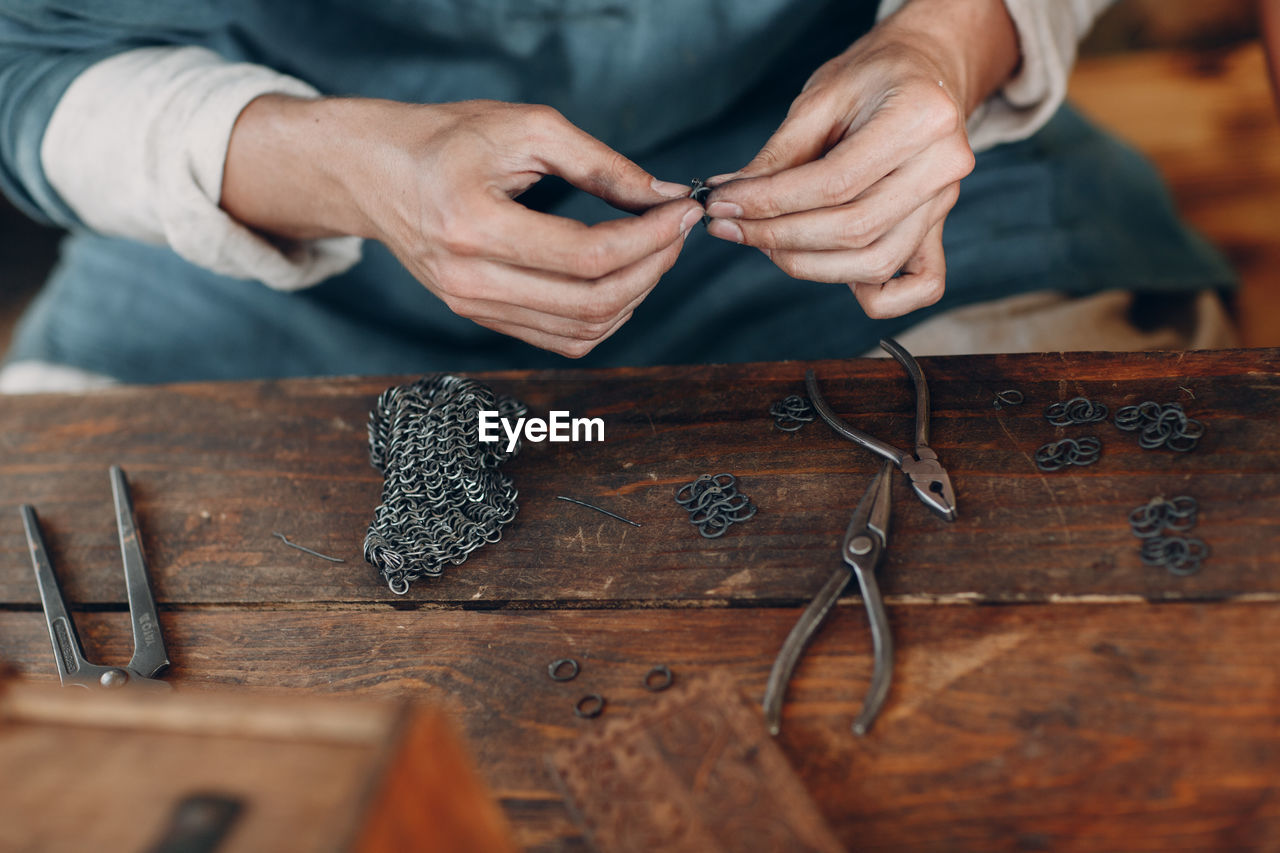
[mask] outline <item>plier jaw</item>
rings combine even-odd
[[[917,446],[914,455],[904,456],[900,469],[908,476],[912,487],[920,501],[945,520],[951,522],[956,521],[956,501],[954,491],[948,474],[939,461],[936,452],[926,446]]]

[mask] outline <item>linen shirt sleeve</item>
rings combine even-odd
[[[86,226],[107,235],[166,245],[191,263],[226,276],[257,280],[282,291],[305,288],[353,266],[360,259],[361,239],[348,237],[295,241],[270,240],[235,220],[219,207],[223,171],[231,132],[240,113],[255,98],[271,92],[313,98],[319,93],[306,83],[256,64],[228,62],[206,48],[189,46],[137,48],[106,58],[85,69],[69,86],[50,116],[39,156],[50,185]]]

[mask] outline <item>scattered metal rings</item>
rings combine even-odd
[[[548,665],[548,672],[549,676],[553,681],[562,682],[566,682],[574,679],[580,673],[580,667],[578,662],[574,659],[565,658],[554,661]],[[561,669],[567,665],[568,669],[567,674],[561,674]]]
[[[664,690],[671,686],[674,680],[674,675],[668,666],[664,665],[657,665],[652,667],[646,675],[643,682],[646,689],[652,692],[659,692]],[[657,681],[653,680],[655,675],[662,679]]]
[[[1195,525],[1197,520],[1198,504],[1194,497],[1183,495],[1169,500],[1161,496],[1154,497],[1147,503],[1132,510],[1129,515],[1130,526],[1134,536],[1145,539],[1159,536],[1166,528],[1181,534],[1190,531]]]
[[[1016,389],[1009,389],[1003,391],[997,392],[993,401],[993,406],[998,409],[1004,406],[1012,406],[1021,405],[1025,400],[1023,393]]]
[[[1101,442],[1097,437],[1088,436],[1077,439],[1067,438],[1046,444],[1037,449],[1034,458],[1036,465],[1041,471],[1050,472],[1074,465],[1081,466],[1093,464],[1100,458]]]
[[[1144,564],[1155,566],[1162,566],[1174,575],[1187,576],[1198,572],[1202,562],[1209,554],[1209,547],[1201,540],[1187,537],[1173,536],[1155,536],[1144,540],[1139,554]]]
[[[1116,412],[1114,423],[1121,430],[1139,432],[1138,445],[1144,449],[1157,449],[1162,447],[1179,452],[1188,452],[1194,450],[1205,431],[1204,423],[1187,416],[1181,404],[1176,402],[1162,405],[1153,401],[1146,401],[1136,405],[1123,407]]]
[[[1103,404],[1092,401],[1082,396],[1073,398],[1065,403],[1059,402],[1051,403],[1045,410],[1045,418],[1053,425],[1058,426],[1081,425],[1099,422],[1106,420],[1108,415],[1108,408]]]
[[[689,520],[704,538],[716,538],[724,534],[733,523],[747,521],[756,515],[757,508],[746,495],[737,490],[737,480],[732,474],[724,473],[713,476],[705,474],[677,489],[674,498],[677,503],[689,512]]]
[[[791,395],[770,405],[769,413],[773,416],[775,427],[784,432],[796,432],[806,424],[814,421],[816,416],[813,407],[808,399],[800,395]]]
[[[605,700],[600,694],[592,693],[584,696],[577,701],[574,706],[574,714],[580,718],[588,719],[600,716],[604,709],[605,705]]]

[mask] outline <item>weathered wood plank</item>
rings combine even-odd
[[[1079,354],[924,359],[934,399],[933,440],[957,487],[961,520],[950,526],[928,513],[896,478],[893,539],[881,584],[893,599],[936,598],[1009,602],[1096,596],[1215,599],[1280,593],[1280,401],[1280,350],[1211,353]],[[571,604],[799,602],[818,588],[835,559],[836,542],[878,461],[818,423],[790,436],[774,430],[765,409],[776,399],[802,389],[803,363],[499,375],[489,381],[526,399],[537,413],[557,408],[606,421],[604,444],[529,444],[509,468],[521,492],[521,513],[499,545],[481,550],[437,581],[419,583],[403,601],[491,607],[514,603]],[[390,381],[362,379],[195,385],[6,400],[0,419],[0,602],[36,603],[16,505],[36,504],[69,598],[83,604],[117,604],[124,599],[105,469],[114,462],[128,470],[161,603],[393,601],[358,550],[381,487],[367,460],[363,425],[373,398]],[[1209,427],[1198,451],[1188,454],[1144,451],[1109,423],[1061,431],[1042,419],[1043,405],[1080,394],[1115,407],[1144,400],[1180,401]],[[913,409],[909,381],[891,361],[856,359],[815,365],[832,404],[856,424],[901,446],[911,441]],[[1160,493],[1196,495],[1203,511],[1198,533],[1214,553],[1199,577],[1177,578],[1141,565],[1125,520],[1129,509]],[[700,474],[733,471],[761,513],[716,541],[700,538],[671,499],[673,488]],[[1065,434],[1101,436],[1104,458],[1090,467],[1041,475],[1030,459],[1038,445]],[[637,529],[554,499],[559,493],[596,501],[645,524]],[[349,562],[331,565],[283,546],[272,530]],[[992,394],[1010,386],[1026,393],[1025,406],[996,410]]]
[[[1275,850],[1280,841],[1280,677],[1274,650],[1280,646],[1280,607],[1273,604],[1205,604],[891,608],[897,651],[894,688],[871,736],[859,740],[848,731],[870,677],[870,641],[860,607],[840,607],[801,663],[786,704],[781,744],[841,841],[860,850]],[[175,666],[169,680],[423,697],[450,711],[465,728],[483,773],[507,810],[522,846],[571,850],[580,842],[547,773],[545,755],[601,723],[639,713],[656,701],[640,684],[651,664],[666,663],[681,681],[715,668],[727,670],[750,697],[760,698],[771,660],[798,613],[792,609],[529,612],[387,612],[363,608],[338,613],[218,609],[161,614]],[[40,613],[0,612],[0,649],[23,672],[51,677],[52,659]],[[120,661],[128,657],[128,629],[122,613],[81,614],[82,632],[98,658]],[[599,691],[609,700],[597,722],[574,718],[571,705],[583,694]],[[546,678],[546,663],[566,655],[581,661],[581,675],[562,685]]]

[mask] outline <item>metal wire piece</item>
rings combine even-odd
[[[1046,444],[1037,449],[1034,457],[1037,467],[1042,471],[1049,472],[1056,471],[1069,466],[1082,466],[1095,463],[1100,456],[1101,448],[1100,439],[1090,436],[1077,439],[1067,438]]]
[[[516,418],[528,413],[525,405],[511,397],[499,396],[481,382],[448,375],[435,375],[388,389],[379,396],[369,420],[370,461],[384,476],[382,499],[364,542],[364,558],[378,569],[394,594],[404,595],[414,579],[440,576],[446,565],[458,565],[483,544],[500,541],[502,528],[515,517],[517,492],[510,478],[499,473],[498,466],[520,450],[518,442],[509,454],[505,442],[480,443],[477,424],[481,410],[497,411],[502,418]]]
[[[581,500],[565,496],[557,495],[556,499],[579,505],[594,510],[635,527],[641,527],[642,524],[631,520],[603,508]]]
[[[703,474],[694,481],[679,487],[675,493],[675,501],[689,512],[689,520],[704,538],[716,538],[724,534],[732,524],[749,520],[756,514],[757,508],[746,495],[738,491],[736,478],[730,473],[721,473],[714,476]]]
[[[278,538],[287,546],[330,562],[339,563],[345,563],[344,559],[330,556],[311,549],[293,542],[280,532],[273,532],[273,535]]]
[[[786,432],[796,432],[806,424],[815,420],[816,416],[813,408],[808,399],[799,395],[791,395],[770,405],[769,413],[773,416],[775,426],[780,430]]]
[[[1172,574],[1180,576],[1192,575],[1199,571],[1202,562],[1209,554],[1209,547],[1201,540],[1187,537],[1175,536],[1155,536],[1143,540],[1140,552],[1141,559],[1147,565],[1164,567]]]
[[[1150,538],[1158,536],[1167,529],[1180,533],[1189,532],[1195,525],[1197,520],[1198,504],[1195,498],[1184,495],[1168,500],[1161,496],[1154,497],[1148,503],[1135,508],[1128,516],[1133,535],[1140,538]]]
[[[690,197],[705,207],[707,198],[714,188],[709,186],[701,179],[693,179],[691,182],[691,188]],[[710,222],[711,216],[704,214],[701,221],[704,226]]]
[[[1116,412],[1114,423],[1121,430],[1139,432],[1138,444],[1144,449],[1157,449],[1162,447],[1179,452],[1188,452],[1195,449],[1205,430],[1203,422],[1187,416],[1181,404],[1176,402],[1162,405],[1153,401],[1146,401],[1137,405],[1123,407]]]
[[[1106,420],[1108,415],[1108,409],[1105,405],[1089,400],[1084,397],[1075,397],[1065,403],[1059,402],[1051,403],[1045,410],[1045,417],[1052,424],[1057,426],[1082,425]]]
[[[1009,389],[1003,391],[997,392],[993,401],[993,406],[998,409],[1004,406],[1014,406],[1022,404],[1025,398],[1022,392],[1016,389]]]

